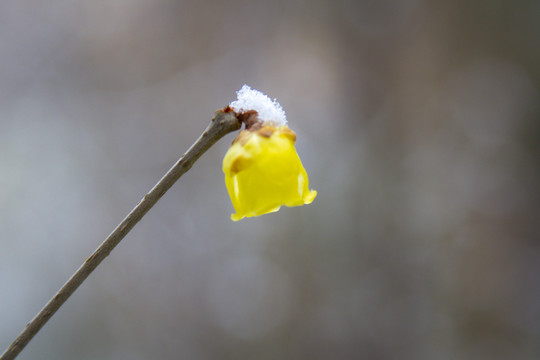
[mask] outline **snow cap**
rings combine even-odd
[[[270,122],[278,126],[282,126],[287,124],[286,116],[283,109],[276,99],[272,100],[266,95],[261,92],[251,88],[247,85],[244,85],[237,93],[237,100],[233,101],[229,105],[234,111],[239,113],[251,110],[257,111],[259,119],[264,122]]]

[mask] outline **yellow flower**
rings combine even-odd
[[[311,203],[317,195],[317,191],[309,190],[308,177],[294,146],[297,135],[285,125],[277,127],[272,125],[266,125],[256,129],[242,130],[224,157],[223,164],[226,186],[236,212],[230,216],[232,220],[237,221],[245,217],[251,217],[278,211],[282,205],[292,207]]]

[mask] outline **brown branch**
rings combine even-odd
[[[63,304],[126,235],[157,202],[174,183],[186,172],[190,169],[197,159],[222,137],[227,134],[240,128],[241,123],[237,115],[227,106],[225,109],[216,111],[210,124],[200,137],[161,179],[143,198],[139,203],[124,219],[95,251],[70,278],[36,316],[31,321],[1,356],[0,360],[10,360],[15,359],[28,343]]]

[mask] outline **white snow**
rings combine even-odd
[[[251,110],[257,111],[259,119],[264,122],[271,122],[278,126],[286,125],[287,123],[285,112],[276,99],[272,100],[266,95],[261,92],[251,88],[247,85],[244,85],[237,93],[237,100],[233,101],[229,105],[234,111],[239,113]]]

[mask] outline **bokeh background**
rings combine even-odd
[[[235,91],[246,83],[280,101],[298,138],[297,148],[318,195],[313,204],[235,223],[228,219],[233,210],[224,185],[221,162],[234,133],[218,143],[169,191],[21,353],[23,359],[540,359],[540,161],[540,6],[536,0],[504,1],[384,1],[346,0],[228,1],[104,0],[76,2],[61,0],[43,2],[14,0],[0,2],[0,347],[2,352],[43,305],[202,132],[214,112],[236,98]]]

